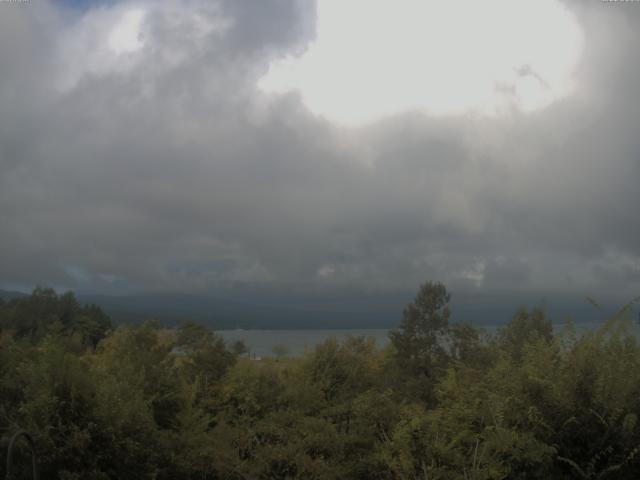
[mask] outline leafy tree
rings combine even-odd
[[[235,363],[237,355],[234,351],[228,349],[223,339],[205,326],[192,322],[186,322],[178,329],[175,347],[181,352],[178,364],[188,383],[198,383],[198,399],[205,403],[210,403],[217,394],[220,380]]]
[[[333,401],[339,399],[353,398],[360,392],[365,391],[377,384],[379,369],[379,359],[375,351],[375,341],[371,338],[349,336],[341,345],[335,336],[316,346],[312,354],[308,356],[307,360],[304,366],[306,379],[315,385],[319,387],[326,401]]]
[[[476,328],[472,325],[468,323],[456,323],[451,326],[450,331],[450,346],[449,348],[451,357],[469,367],[477,369],[486,369],[494,362],[495,352],[491,349],[489,336],[482,330]]]
[[[111,328],[111,322],[108,316],[98,307],[94,305],[81,306],[71,291],[58,296],[54,290],[50,288],[36,287],[30,296],[11,299],[1,308],[0,321],[0,329],[10,331],[20,338],[27,338],[33,342],[38,342],[51,333],[72,336],[76,335],[83,346],[95,348]]]
[[[164,329],[156,322],[110,329],[107,317],[93,307],[81,306],[70,293],[59,296],[49,289],[37,289],[32,296],[0,303],[0,451],[5,449],[11,432],[26,427],[36,438],[43,478],[101,480],[131,478],[164,480],[173,479],[416,479],[636,479],[640,470],[640,346],[629,323],[617,317],[578,337],[570,327],[558,335],[542,312],[521,310],[492,338],[468,324],[448,325],[450,296],[442,284],[426,283],[406,310],[399,329],[391,333],[391,343],[380,351],[371,338],[328,339],[301,358],[253,360],[237,357],[242,349],[231,347],[207,327],[190,322],[175,329]]]
[[[214,338],[214,334],[210,329],[203,325],[192,321],[186,321],[181,324],[177,331],[176,346],[185,350],[185,351],[194,350],[201,346],[211,342]]]
[[[432,401],[432,394],[433,386],[437,376],[445,367],[448,357],[446,345],[449,335],[449,323],[450,311],[448,306],[451,296],[444,285],[438,282],[427,282],[420,287],[415,299],[404,309],[403,316],[399,329],[391,331],[389,335],[391,342],[395,349],[395,358],[399,367],[410,379],[406,384],[412,384],[412,388],[418,390],[422,398],[427,401]]]
[[[231,346],[231,350],[236,357],[238,357],[249,353],[249,349],[245,342],[241,340],[235,340]]]
[[[532,312],[528,312],[525,308],[520,308],[512,319],[506,326],[499,329],[497,337],[498,341],[503,349],[517,359],[521,358],[525,346],[529,343],[539,339],[549,342],[553,339],[553,326],[551,322],[545,315],[543,310],[536,308]]]
[[[284,345],[279,344],[272,347],[272,351],[276,357],[276,359],[280,359],[288,355],[289,351],[289,348],[285,345]]]

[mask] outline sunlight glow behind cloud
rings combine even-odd
[[[109,34],[108,41],[109,47],[116,53],[129,53],[140,49],[143,45],[140,36],[141,26],[145,16],[145,11],[141,9],[132,9],[125,12],[121,18]]]
[[[358,125],[369,123],[383,117],[411,110],[421,110],[433,115],[448,115],[472,112],[488,115],[499,115],[514,109],[530,113],[572,93],[572,73],[581,56],[583,33],[575,18],[556,0],[523,1],[519,0],[463,0],[452,2],[429,0],[318,0],[317,38],[301,57],[288,57],[272,63],[267,74],[257,84],[266,93],[300,92],[304,104],[314,113],[341,124]]]

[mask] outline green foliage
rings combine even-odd
[[[272,347],[272,351],[274,355],[275,355],[277,359],[280,359],[284,357],[289,353],[289,349],[286,345],[282,345],[278,344],[280,345],[275,345]]]
[[[449,323],[450,311],[448,305],[451,297],[442,283],[427,282],[421,286],[415,299],[405,308],[399,329],[390,332],[389,336],[392,344],[395,348],[395,359],[400,369],[398,373],[409,395],[417,395],[430,404],[433,400],[433,389],[438,377],[444,369],[449,357],[446,346],[450,334]]]
[[[640,471],[640,346],[623,314],[580,336],[570,324],[558,334],[542,311],[519,310],[510,323],[492,337],[468,324],[449,325],[449,295],[442,284],[426,283],[405,311],[400,328],[390,334],[391,343],[381,351],[370,338],[327,339],[301,358],[285,357],[256,361],[244,356],[245,345],[227,346],[219,335],[204,326],[188,322],[173,330],[164,330],[155,322],[112,329],[107,317],[96,307],[80,306],[71,293],[59,296],[50,289],[36,289],[31,297],[0,303],[0,449],[5,450],[10,434],[23,427],[35,435],[43,479],[275,479],[415,479],[636,479]],[[26,476],[27,456],[16,463]]]
[[[0,331],[9,331],[18,338],[27,338],[34,342],[40,341],[49,334],[61,334],[68,337],[75,337],[84,346],[95,348],[100,340],[104,338],[111,327],[110,319],[100,308],[94,305],[81,306],[77,301],[73,293],[69,292],[59,296],[53,289],[36,287],[30,296],[22,298],[15,298],[0,305]]]
[[[521,307],[508,325],[499,330],[497,339],[502,349],[508,353],[515,359],[519,359],[522,355],[523,348],[529,343],[534,341],[539,338],[549,342],[553,339],[553,327],[551,322],[540,309],[535,309],[530,313],[525,309]]]

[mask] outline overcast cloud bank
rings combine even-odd
[[[263,0],[251,2],[162,0],[151,2],[128,1],[78,10],[45,1],[0,5],[0,286],[22,289],[40,283],[98,292],[153,291],[213,292],[234,283],[379,292],[413,290],[426,279],[442,280],[457,292],[543,292],[590,293],[627,300],[640,293],[640,65],[636,60],[640,31],[640,6],[589,2],[567,2],[584,31],[584,51],[574,75],[575,92],[537,112],[491,117],[477,115],[431,116],[413,110],[358,128],[344,128],[309,112],[295,92],[271,96],[256,87],[272,60],[304,52],[315,36],[315,8],[293,0]]]

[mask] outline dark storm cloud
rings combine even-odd
[[[640,204],[639,67],[632,61],[640,17],[596,2],[587,7],[570,4],[585,27],[585,55],[577,75],[577,93],[539,112],[499,119],[429,117],[411,112],[356,130],[343,130],[309,114],[295,93],[272,99],[255,88],[273,56],[300,51],[314,36],[314,11],[303,2],[274,0],[267,2],[173,2],[135,3],[148,11],[141,26],[142,49],[117,55],[103,47],[112,26],[127,12],[127,2],[73,16],[46,3],[1,6],[0,27],[0,223],[0,283],[6,286],[50,283],[83,289],[210,290],[232,282],[306,285],[319,288],[410,289],[427,278],[440,279],[461,290],[556,290],[634,294],[640,285],[640,225],[636,206]]]

